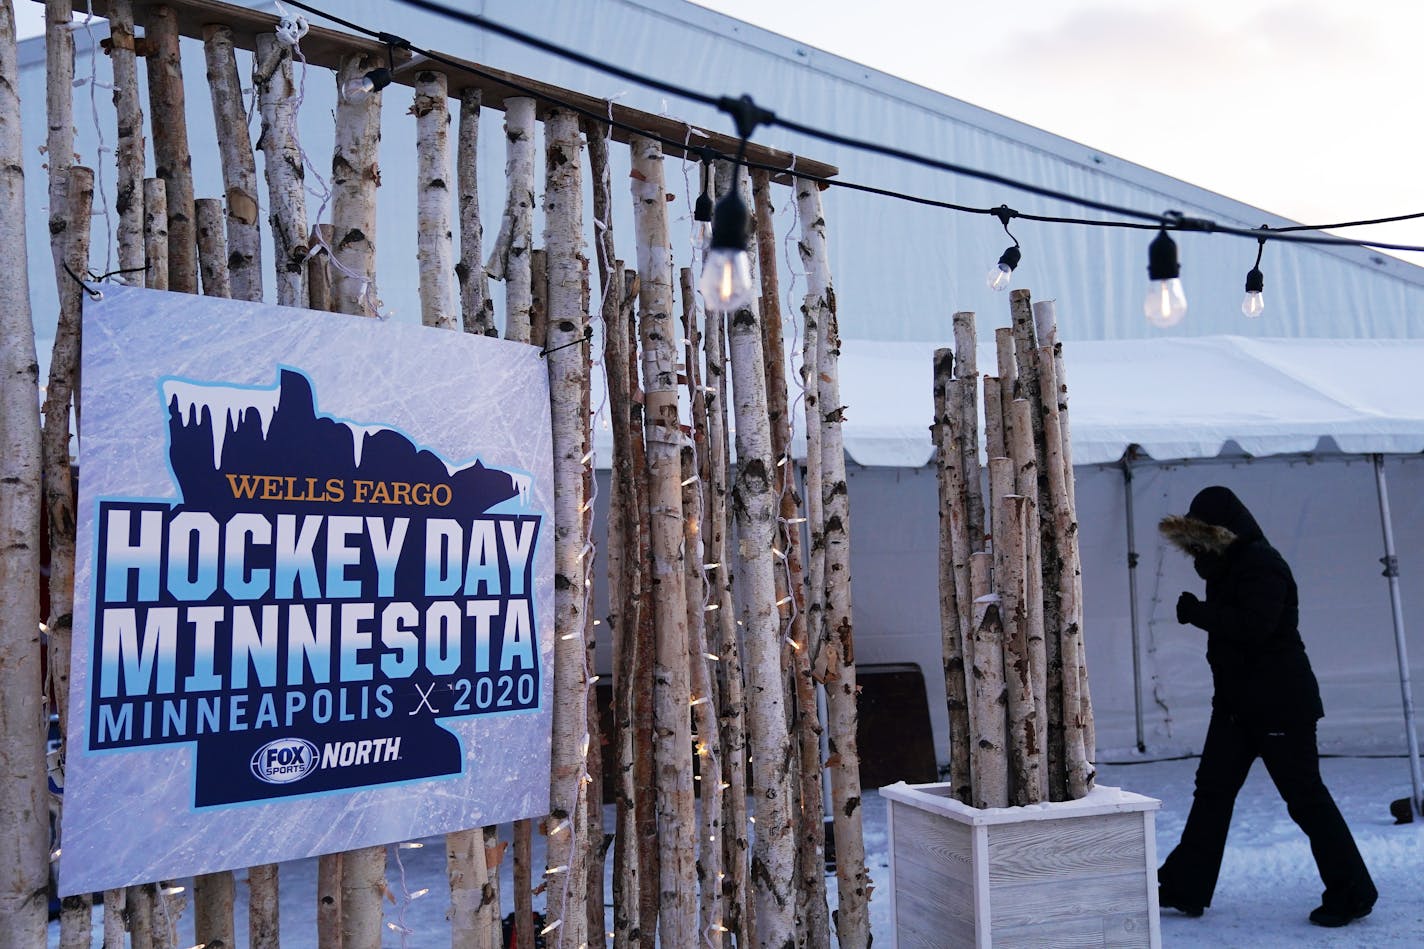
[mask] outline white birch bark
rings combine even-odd
[[[422,321],[425,326],[454,329],[460,326],[460,318],[455,308],[453,279],[455,274],[451,222],[450,184],[452,177],[449,144],[448,82],[444,73],[423,70],[417,75],[412,111],[416,118],[417,180],[417,255]]]
[[[143,110],[138,86],[137,63],[134,47],[134,20],[132,0],[115,0],[109,6],[110,50],[113,80],[113,99],[117,120],[116,158],[117,176],[115,207],[118,218],[117,231],[118,267],[127,270],[145,266],[143,237],[144,233],[143,186],[145,171],[145,136]],[[144,286],[142,273],[125,277],[134,285]]]
[[[955,525],[959,524],[962,535],[963,518],[958,489],[958,454],[953,442],[950,410],[953,381],[953,351],[946,348],[936,350],[934,358],[934,392],[935,404],[933,434],[936,450],[936,467],[939,504],[939,593],[943,667],[949,724],[949,781],[952,795],[964,804],[972,801],[970,714],[966,681],[966,628],[961,622],[958,582],[955,569],[957,548],[967,564],[967,537],[961,537],[957,546]],[[967,594],[967,575],[964,584]]]
[[[1000,416],[1002,421],[1006,454],[1012,455],[1011,446],[1013,442],[1013,421],[1010,403],[1017,397],[1018,380],[1017,375],[1017,363],[1015,358],[1013,330],[1010,326],[995,329],[996,356],[1001,404]]]
[[[707,428],[708,475],[705,490],[704,570],[714,595],[716,626],[710,633],[710,645],[718,660],[723,778],[724,782],[723,863],[725,878],[720,882],[724,900],[724,926],[734,935],[738,946],[751,945],[754,934],[748,858],[750,847],[747,798],[747,734],[744,677],[732,587],[731,552],[728,546],[729,447],[726,349],[723,314],[707,312],[705,322],[704,349],[706,369],[704,399]]]
[[[74,127],[73,110],[74,46],[73,35],[68,27],[72,18],[72,0],[45,0],[46,86],[47,137],[44,148],[48,177],[48,205],[52,252],[61,296],[68,277],[59,266],[65,252],[65,241],[54,239],[67,225],[69,219],[65,190],[68,172],[74,161]],[[82,273],[87,267],[87,261],[76,273]]]
[[[198,290],[197,274],[194,193],[187,133],[184,88],[181,68],[180,31],[175,9],[166,5],[147,7],[146,39],[152,50],[147,59],[147,66],[155,173],[166,185],[169,240],[168,265],[170,290],[195,294]]]
[[[689,639],[686,616],[680,453],[683,442],[678,413],[678,330],[675,318],[662,151],[658,142],[634,136],[630,143],[633,169],[631,179],[640,284],[639,298],[649,519],[651,530],[651,583],[655,589],[654,618],[656,633],[654,709],[658,820],[660,847],[658,936],[662,944],[672,946],[696,944],[698,907],[695,860],[696,848],[689,706],[691,698],[687,658]]]
[[[991,459],[1009,456],[1004,435],[1004,424],[1000,382],[997,376],[983,375],[982,380],[982,400],[985,422],[986,458]],[[996,507],[988,516],[991,523],[994,514],[999,511]]]
[[[380,184],[378,157],[382,92],[376,92],[358,101],[350,101],[339,93],[348,81],[359,78],[382,62],[370,54],[360,53],[343,56],[336,78],[339,100],[336,112],[336,130],[332,169],[332,219],[335,235],[333,258],[341,265],[333,267],[333,297],[337,311],[353,315],[376,316],[370,291],[374,277],[376,220],[377,209],[376,190]]]
[[[458,185],[458,206],[460,233],[460,259],[455,271],[459,282],[463,321],[466,332],[489,336],[497,336],[487,275],[483,266],[483,228],[480,218],[478,178],[478,155],[479,131],[482,106],[482,90],[471,87],[461,92],[456,165]]]
[[[277,864],[265,864],[248,868],[247,875],[249,889],[248,910],[248,949],[280,949],[279,876]]]
[[[1008,719],[1009,802],[1018,807],[1040,801],[1042,757],[1037,743],[1036,710],[1027,640],[1027,617],[1025,609],[1025,555],[1027,499],[1018,494],[1007,494],[996,500],[998,506],[995,516],[995,541],[997,584],[1001,598],[1004,630],[1003,648]]]
[[[850,515],[842,432],[843,408],[840,402],[838,364],[840,345],[834,292],[831,288],[824,219],[818,187],[797,186],[802,226],[801,246],[810,248],[809,260],[803,255],[803,264],[818,277],[808,277],[808,286],[823,293],[827,304],[818,339],[818,406],[820,415],[826,600],[822,634],[830,756],[825,764],[830,772],[835,837],[838,898],[836,925],[839,945],[861,947],[870,945],[869,913],[870,875],[866,866],[860,807],[861,793],[857,739],[857,693],[850,567]]]
[[[1032,439],[1031,406],[1027,399],[1016,399],[1010,403],[1010,415],[1012,419],[1010,451],[1015,463],[1016,479],[1016,493],[1025,497],[1025,638],[1029,658],[1035,709],[1036,742],[1041,758],[1039,772],[1039,800],[1048,800],[1047,657],[1044,625],[1039,520],[1040,513],[1037,502],[1037,456]]]
[[[78,379],[81,318],[83,292],[61,267],[59,287],[60,312],[53,347],[43,409],[44,425],[42,440],[45,503],[48,516],[50,561],[47,613],[50,700],[59,717],[62,757],[66,754],[69,731],[69,708],[75,544],[75,499],[71,465],[70,406]],[[64,226],[56,231],[52,218],[51,230],[57,258],[76,273],[82,273],[88,264],[94,175],[91,169],[72,165],[58,189],[51,192],[51,199],[64,201]],[[65,896],[60,905],[60,948],[67,949],[90,946],[92,930],[92,897],[88,893]],[[63,828],[63,811],[56,816]]]
[[[450,923],[452,949],[493,949],[497,944],[492,941],[492,931],[487,921],[480,918],[488,878],[483,831],[478,828],[445,834],[447,876],[450,892],[450,905],[445,916]]]
[[[227,262],[232,298],[259,302],[262,297],[261,247],[256,167],[236,60],[231,29],[225,25],[211,24],[203,29],[206,64],[225,190]]]
[[[549,371],[555,474],[555,695],[550,784],[550,827],[569,821],[568,830],[548,837],[547,910],[550,925],[562,921],[552,940],[561,946],[578,947],[587,940],[586,883],[586,833],[583,805],[589,744],[585,642],[591,627],[586,611],[584,554],[586,545],[584,458],[589,422],[581,406],[588,384],[584,350],[578,345],[588,321],[583,295],[582,166],[580,131],[575,115],[558,109],[546,121],[545,231],[549,276]]]
[[[258,147],[264,154],[264,176],[267,187],[270,227],[274,250],[276,301],[283,306],[306,306],[307,296],[304,284],[308,233],[304,186],[305,169],[294,134],[296,118],[297,100],[290,49],[276,40],[275,34],[263,33],[255,37],[253,80],[262,121]]]
[[[102,945],[103,949],[125,949],[125,928],[124,919],[127,914],[127,891],[124,887],[104,891],[103,904]]]
[[[506,285],[506,338],[527,341],[531,300],[530,253],[533,244],[532,231],[534,200],[535,102],[531,98],[515,97],[505,100],[506,176],[508,191],[500,229],[485,268],[491,278],[504,281]]]
[[[229,298],[233,295],[227,263],[227,249],[222,201],[211,198],[195,199],[195,211],[199,270],[203,295],[222,298]]]
[[[193,886],[194,932],[198,943],[211,947],[236,947],[234,919],[235,880],[232,871],[221,871],[214,873],[195,876]]]
[[[166,291],[169,287],[169,273],[167,260],[168,244],[168,225],[166,195],[166,183],[160,178],[145,178],[143,184],[143,240],[145,259],[147,269],[144,275],[146,288]]]
[[[967,504],[966,514],[972,550],[981,550],[988,532],[982,486],[982,468],[979,452],[979,424],[977,352],[977,342],[974,312],[963,311],[954,313],[952,320],[955,343],[955,376],[961,380],[967,380],[972,384],[966,392],[964,411],[965,429],[962,449],[966,455],[964,467]]]
[[[0,9],[0,243],[11,256],[0,273],[0,483],[5,487],[0,493],[0,946],[41,946],[45,942],[48,870],[47,779],[44,742],[46,718],[41,680],[40,607],[38,595],[40,572],[41,441],[35,340],[31,318],[25,232],[23,156],[14,16],[11,3]]]
[[[975,706],[976,731],[972,748],[974,787],[974,806],[979,808],[1008,806],[1008,769],[1005,749],[1006,737],[1005,696],[1003,668],[1001,601],[998,594],[977,597],[974,603],[975,614],[971,700]]]

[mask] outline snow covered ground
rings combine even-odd
[[[1416,947],[1424,944],[1424,824],[1394,825],[1388,811],[1389,801],[1409,794],[1408,763],[1402,758],[1341,758],[1324,759],[1321,770],[1355,835],[1382,896],[1372,915],[1343,929],[1327,930],[1310,925],[1305,916],[1318,904],[1321,887],[1306,839],[1291,822],[1262,765],[1256,765],[1239,798],[1218,889],[1212,906],[1202,918],[1190,919],[1168,909],[1162,916],[1163,945],[1172,949],[1239,947]],[[390,929],[384,944],[393,949],[434,949],[450,945],[445,909],[444,851],[439,838],[430,838],[420,848],[392,850],[387,877],[399,903],[387,908],[387,919],[411,931],[404,937]],[[1196,764],[1195,759],[1100,766],[1100,782],[1158,798],[1164,803],[1157,817],[1157,847],[1163,856],[1176,844],[1189,807]],[[314,949],[315,859],[281,865],[282,945],[288,949]],[[873,928],[882,945],[889,943],[888,860],[884,800],[870,792],[865,799],[866,842],[878,894],[872,901]],[[239,879],[237,925],[238,946],[246,946],[246,888]],[[180,947],[193,945],[191,912],[179,920]],[[506,913],[511,908],[510,859],[501,870]],[[50,946],[57,946],[57,924],[50,925]],[[405,896],[427,888],[429,894],[412,900]],[[543,866],[536,835],[536,866]]]

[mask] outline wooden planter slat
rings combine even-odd
[[[1160,947],[1154,826],[1159,801],[1113,788],[1098,788],[1083,799],[1022,807],[976,809],[952,799],[948,784],[912,785],[900,783],[880,790],[888,802],[892,888],[892,946],[1057,947]]]

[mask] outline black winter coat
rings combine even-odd
[[[1248,509],[1228,488],[1216,486],[1202,490],[1194,499],[1186,518],[1168,518],[1162,531],[1191,554],[1197,571],[1206,581],[1206,600],[1185,608],[1182,619],[1208,632],[1207,658],[1213,674],[1215,710],[1235,714],[1250,724],[1265,728],[1314,722],[1324,715],[1319,689],[1298,630],[1298,596],[1296,584],[1284,558],[1271,546]],[[1167,521],[1176,522],[1176,536]]]

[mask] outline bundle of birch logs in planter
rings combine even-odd
[[[998,375],[978,375],[974,313],[953,315],[954,347],[936,350],[934,361],[934,425],[940,505],[940,605],[946,694],[950,723],[950,784],[954,798],[977,808],[998,807],[1082,798],[1094,785],[1094,737],[1082,632],[1081,577],[1065,373],[1053,302],[1032,303],[1028,289],[1010,293],[1012,325],[995,331]],[[981,461],[980,402],[987,466]]]

